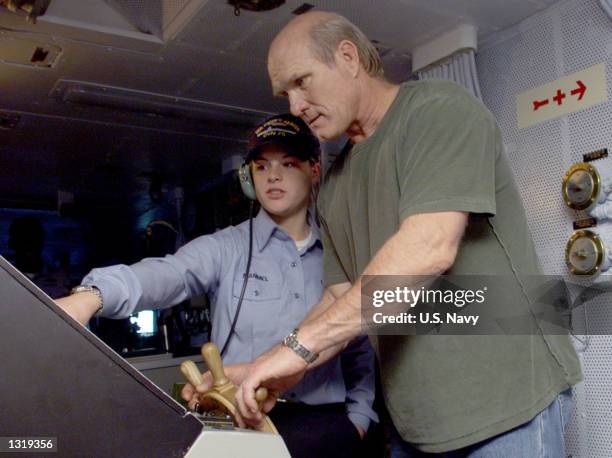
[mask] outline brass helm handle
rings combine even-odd
[[[264,410],[263,409],[263,403],[268,397],[268,389],[265,387],[259,387],[255,392],[255,399],[257,402],[260,411]]]
[[[189,383],[194,386],[194,387],[203,383],[202,375],[194,362],[190,360],[186,360],[181,363],[180,368],[182,373]]]
[[[231,382],[229,380],[226,376],[223,369],[223,365],[218,347],[212,343],[207,343],[201,348],[201,353],[212,375],[215,388],[216,387],[220,387]]]
[[[265,401],[267,399],[268,395],[268,389],[265,387],[260,387],[256,390],[255,395],[255,397],[256,401],[261,402]]]

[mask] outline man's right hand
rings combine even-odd
[[[199,401],[199,395],[213,388],[213,380],[210,371],[208,371],[202,374],[203,383],[194,387],[188,383],[184,386],[181,392],[181,396],[188,404],[190,410],[195,411],[196,405]],[[238,364],[224,366],[224,372],[227,377],[234,385],[239,386],[245,378],[249,370],[250,364],[246,363]]]
[[[85,291],[61,298],[55,300],[55,303],[59,306],[74,319],[83,325],[86,325],[99,308],[100,302],[100,298],[94,293]]]

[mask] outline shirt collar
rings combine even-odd
[[[291,240],[290,236],[279,226],[275,223],[267,212],[262,207],[253,221],[254,237],[257,243],[257,247],[260,252],[264,249],[269,242],[271,237],[274,235],[283,240]],[[320,231],[314,215],[314,211],[308,210],[308,221],[312,231],[312,239],[304,252],[308,251],[316,242],[320,243]]]
[[[304,251],[304,253],[309,251],[313,246],[317,244],[322,247],[321,237],[320,230],[316,216],[316,212],[312,206],[308,211],[308,221],[312,231],[312,236],[311,240],[309,244]]]

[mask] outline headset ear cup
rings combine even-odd
[[[245,163],[239,168],[238,172],[241,189],[246,197],[252,200],[256,200],[256,195],[252,178],[251,174],[251,170],[249,165]]]

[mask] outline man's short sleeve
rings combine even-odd
[[[397,146],[397,166],[400,189],[399,216],[401,221],[414,214],[448,211],[458,211],[491,215],[495,215],[495,166],[498,131],[492,114],[475,99],[457,88],[432,97],[412,113],[407,122],[403,143]]]
[[[324,222],[320,216],[321,224],[320,232],[323,246],[323,270],[324,286],[326,287],[340,283],[351,282],[341,263],[336,250],[332,242]]]

